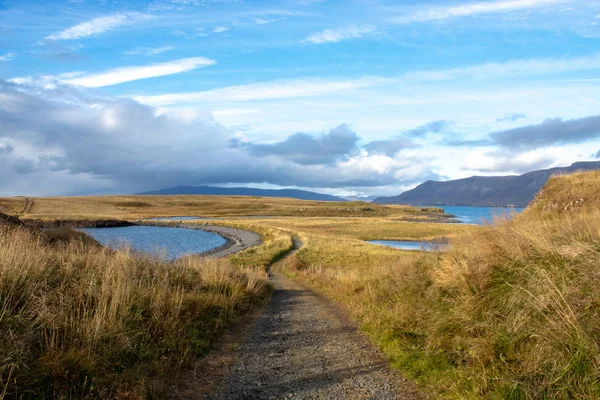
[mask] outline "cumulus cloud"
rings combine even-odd
[[[9,144],[4,144],[6,145],[0,145],[0,155],[7,154],[11,153],[14,149],[14,147],[13,146]]]
[[[100,193],[130,193],[180,184],[186,185],[219,184],[265,184],[319,188],[380,187],[392,184],[401,185],[420,179],[422,172],[430,170],[426,160],[417,160],[408,164],[382,155],[371,155],[353,150],[359,136],[343,124],[328,133],[309,138],[302,136],[265,146],[232,146],[233,133],[216,122],[208,111],[193,118],[180,118],[168,112],[159,113],[154,109],[129,99],[96,96],[90,91],[81,91],[77,87],[60,85],[43,87],[0,81],[0,140],[3,149],[0,159],[0,195],[46,195]],[[297,143],[305,147],[306,155],[290,147]],[[310,155],[318,151],[330,153]]]
[[[244,143],[233,141],[234,145],[246,148],[252,154],[258,156],[277,156],[304,165],[331,165],[338,161],[346,159],[353,153],[357,152],[357,143],[360,139],[356,133],[349,128],[345,123],[339,126],[330,130],[329,133],[315,137],[309,134],[303,133],[295,133],[279,143],[267,144]]]
[[[446,131],[452,124],[451,122],[442,120],[436,120],[406,131],[399,135],[389,139],[372,141],[362,146],[362,148],[371,154],[383,154],[392,157],[396,154],[405,149],[413,148],[417,146],[413,140],[415,138],[423,138],[433,133],[441,133]]]
[[[398,136],[391,139],[386,140],[382,140],[372,141],[366,144],[362,148],[370,154],[383,154],[392,157],[396,154],[402,150],[409,148],[415,147],[414,143],[411,139],[402,136]]]
[[[100,17],[84,22],[78,24],[59,32],[54,33],[46,37],[46,40],[50,41],[69,40],[78,39],[98,35],[105,32],[122,26],[129,25],[145,20],[152,19],[152,16],[146,14],[131,12],[133,13],[119,13],[103,17]]]
[[[520,174],[531,171],[548,168],[555,166],[562,155],[560,151],[552,150],[533,150],[520,153],[506,152],[495,150],[486,152],[480,151],[475,151],[470,153],[465,160],[464,170],[491,173],[503,173],[511,172],[516,174]]]
[[[373,28],[368,26],[352,26],[348,27],[335,29],[328,29],[312,34],[304,40],[306,42],[314,44],[335,43],[344,40],[361,37],[369,33],[373,32]]]
[[[437,120],[425,124],[413,129],[406,131],[406,135],[413,137],[415,136],[420,137],[425,136],[431,133],[440,133],[446,131],[452,124],[451,122],[442,120]]]
[[[578,119],[564,120],[559,118],[547,119],[540,124],[527,126],[508,130],[491,133],[490,137],[494,143],[502,146],[508,148],[531,149],[558,144],[576,143],[600,137],[600,115],[597,115]]]

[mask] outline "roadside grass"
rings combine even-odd
[[[211,343],[232,319],[262,302],[268,292],[266,275],[261,268],[235,266],[230,261],[190,257],[168,263],[124,249],[119,251],[105,249],[61,232],[59,238],[51,243],[38,234],[24,228],[0,226],[0,371],[0,398],[116,398],[139,399],[164,396],[168,383],[180,369],[194,361],[208,350]]]
[[[292,239],[290,234],[278,229],[269,228],[256,226],[252,226],[250,229],[260,234],[262,239],[262,244],[245,250],[241,252],[230,255],[227,259],[234,265],[244,267],[259,267],[266,271],[269,266],[277,261],[291,250],[293,246]],[[237,225],[227,225],[243,229],[249,229],[249,227]]]
[[[600,191],[600,172],[552,177],[535,203],[513,221],[497,220],[494,225],[464,231],[451,240],[451,248],[446,252],[428,253],[387,250],[351,239],[311,234],[303,234],[305,247],[286,263],[284,272],[343,305],[352,318],[360,322],[363,328],[405,375],[419,382],[434,398],[561,399],[600,399],[600,201],[592,200]],[[559,204],[559,207],[540,207],[540,197],[547,204]]]

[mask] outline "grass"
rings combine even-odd
[[[188,195],[184,196],[109,196],[75,197],[31,198],[32,204],[27,210],[25,206],[26,198],[20,197],[0,199],[0,211],[5,213],[30,219],[71,220],[100,219],[133,219],[155,217],[186,216],[230,217],[241,216],[278,216],[311,217],[375,217],[379,216],[424,217],[432,215],[439,218],[441,209],[429,208],[419,208],[404,206],[385,206],[361,202],[326,202],[299,200],[286,198],[231,196],[201,196]]]
[[[451,238],[452,248],[447,252],[430,254],[386,251],[348,238],[333,239],[324,235],[305,235],[306,245],[287,265],[285,272],[343,305],[403,373],[416,381],[435,398],[578,399],[600,399],[600,202],[594,200],[600,191],[600,172],[553,177],[530,208],[522,215],[512,221],[496,221],[496,225],[467,230]]]
[[[379,347],[387,354],[392,364],[434,398],[477,399],[600,399],[600,172],[589,172],[551,178],[531,206],[511,221],[499,220],[492,226],[482,227],[434,223],[436,210],[374,205],[375,211],[366,211],[363,203],[324,203],[282,199],[197,196],[153,197],[111,197],[36,199],[25,217],[47,219],[111,219],[177,215],[220,216],[228,219],[207,222],[254,230],[263,235],[263,245],[211,263],[191,259],[179,262],[174,270],[157,261],[124,253],[114,253],[57,232],[55,242],[33,238],[23,241],[31,251],[0,241],[0,254],[13,254],[3,262],[4,267],[14,265],[10,274],[13,289],[0,297],[5,302],[30,304],[27,312],[14,312],[12,305],[0,314],[0,330],[19,333],[21,348],[4,344],[12,334],[2,334],[3,354],[22,354],[22,359],[3,364],[1,375],[6,383],[8,375],[38,388],[41,382],[52,382],[49,390],[62,394],[74,379],[79,394],[92,389],[82,376],[93,376],[93,389],[108,387],[110,395],[144,397],[161,391],[161,383],[172,366],[201,354],[207,343],[194,346],[192,338],[216,336],[229,318],[244,312],[263,292],[248,289],[248,282],[262,282],[264,269],[291,247],[291,234],[300,236],[305,246],[282,266],[285,273],[342,305]],[[436,253],[409,252],[368,244],[365,239],[431,240],[449,237],[451,249]],[[102,325],[98,340],[86,327],[95,313],[110,322],[113,308],[98,304],[114,304],[99,288],[123,275],[123,290],[116,292],[128,307],[116,308],[121,322]],[[3,211],[17,215],[24,210],[24,199],[0,199]],[[171,335],[176,329],[165,332],[166,325],[200,329],[203,335]],[[190,313],[182,312],[184,299],[195,299]],[[214,277],[226,270],[227,279],[202,278],[203,271]],[[43,355],[61,337],[59,350]],[[212,314],[197,304],[210,304],[215,301]],[[67,371],[92,371],[73,378]],[[86,365],[81,350],[95,361]],[[141,319],[132,310],[145,309]],[[5,353],[14,347],[23,351]],[[27,264],[28,256],[38,261]],[[270,218],[242,218],[249,215]],[[47,398],[56,393],[45,391]]]
[[[2,226],[0,230],[0,385],[0,398],[121,398],[136,399],[161,397],[178,370],[200,357],[230,321],[262,301],[267,293],[266,275],[261,268],[235,266],[227,260],[207,260],[191,257],[169,263],[127,251],[112,251],[92,244],[76,236],[57,231],[49,235],[57,240],[48,241],[41,235],[23,228]]]

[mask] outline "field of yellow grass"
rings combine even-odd
[[[138,196],[34,199],[26,211],[23,198],[0,199],[1,209],[27,219],[133,219],[160,216],[213,216],[225,219],[189,222],[199,224],[219,224],[257,231],[263,238],[263,245],[212,263],[191,258],[177,263],[175,273],[156,260],[74,244],[52,249],[31,239],[18,239],[32,248],[25,254],[19,254],[17,244],[0,246],[3,265],[24,265],[20,258],[34,257],[36,267],[14,268],[0,278],[31,270],[31,278],[10,278],[8,299],[22,287],[11,282],[31,282],[32,288],[22,293],[37,293],[42,282],[56,276],[58,290],[50,297],[52,307],[71,291],[97,290],[98,300],[89,294],[73,296],[92,300],[49,313],[66,319],[62,326],[38,328],[38,317],[25,319],[24,326],[35,326],[51,354],[67,363],[60,368],[39,367],[43,371],[59,371],[46,377],[57,384],[52,390],[66,390],[65,374],[75,348],[91,355],[100,348],[94,332],[77,331],[81,338],[64,326],[80,320],[86,323],[97,313],[110,322],[98,332],[112,332],[112,299],[103,299],[100,287],[117,279],[106,265],[123,264],[127,273],[119,273],[125,307],[114,306],[121,337],[111,348],[129,357],[127,348],[130,323],[153,332],[140,347],[149,349],[147,361],[167,357],[149,370],[142,368],[140,356],[122,368],[118,379],[108,386],[113,393],[160,393],[160,378],[179,354],[169,343],[192,340],[192,336],[174,338],[161,331],[159,320],[141,319],[160,326],[143,325],[124,310],[141,308],[151,316],[156,308],[176,316],[169,323],[192,327],[195,314],[201,325],[210,322],[205,338],[223,328],[224,321],[249,309],[238,304],[252,304],[263,295],[264,269],[292,247],[291,235],[300,236],[305,246],[284,264],[284,273],[339,303],[385,353],[394,365],[434,398],[600,399],[600,172],[552,177],[531,206],[512,220],[497,220],[493,226],[441,224],[438,210],[356,203],[323,203],[284,199],[195,196]],[[435,240],[450,239],[450,250],[432,253],[403,251],[369,244],[364,240]],[[108,384],[101,379],[116,376],[109,361],[122,356],[100,354],[93,367],[75,365],[83,371],[101,371],[79,375],[79,390],[93,390],[83,376],[96,376],[94,389]],[[184,300],[203,296],[199,303],[217,301],[213,308],[222,319],[213,320],[201,308],[182,314]],[[5,364],[0,373],[3,380],[25,369],[19,366],[55,358],[39,355]],[[50,306],[24,312],[0,314],[1,323],[45,312]],[[45,337],[56,328],[52,337],[69,333],[58,352]],[[228,285],[210,283],[213,275],[226,270]],[[197,356],[205,349],[187,346],[185,361]],[[74,269],[73,265],[91,265],[89,273]],[[41,383],[25,373],[25,382],[34,386]],[[136,276],[147,277],[149,265],[155,271],[149,279],[136,280]],[[178,295],[151,294],[153,289]],[[159,336],[159,349],[152,347]]]
[[[346,239],[307,234],[307,246],[288,262],[284,272],[340,303],[386,353],[393,364],[437,398],[580,399],[600,399],[600,203],[597,199],[600,188],[600,172],[553,177],[530,208],[512,221],[496,221],[495,225],[475,228],[451,237],[451,249],[443,253],[419,254],[400,252],[393,256],[387,251]]]
[[[263,301],[267,294],[266,274],[262,268],[236,266],[227,260],[206,260],[190,257],[169,263],[125,250],[113,251],[102,248],[76,234],[67,235],[63,233],[46,235],[20,227],[10,227],[0,225],[0,381],[0,398],[119,398],[138,399],[162,396],[178,371],[200,357],[230,321]]]
[[[0,199],[0,212],[30,219],[58,220],[63,219],[73,220],[88,219],[134,219],[156,217],[187,216],[212,217],[251,216],[336,217],[371,217],[384,216],[417,217],[430,215],[441,216],[441,210],[434,208],[419,208],[404,206],[385,206],[361,202],[326,202],[299,200],[288,198],[250,197],[244,196],[201,196],[187,195],[185,196],[106,196],[31,198],[17,197]]]

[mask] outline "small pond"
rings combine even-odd
[[[199,230],[151,226],[130,226],[126,227],[102,228],[86,228],[81,230],[94,238],[103,245],[113,248],[118,248],[124,246],[131,246],[134,250],[157,255],[166,260],[174,259],[186,255],[204,252],[211,250],[226,244],[227,240],[219,235]]]
[[[380,240],[370,240],[369,243],[405,250],[416,250],[433,251],[443,249],[446,245],[436,243],[413,241],[402,241]]]

